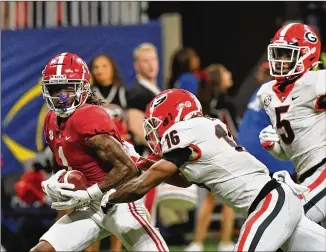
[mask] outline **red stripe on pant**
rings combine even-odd
[[[240,252],[240,251],[242,252],[247,238],[250,232],[253,225],[259,218],[268,208],[270,204],[272,198],[272,194],[270,192],[266,197],[262,206],[260,210],[255,213],[247,222],[245,226],[245,229],[242,236],[238,238],[240,239],[239,245],[237,251]]]
[[[307,186],[310,190],[311,191],[315,189],[321,184],[325,181],[326,177],[326,168],[325,168],[317,179],[311,184]],[[302,194],[301,194],[297,196],[301,199],[303,199],[303,198]]]
[[[159,252],[165,252],[164,246],[162,244],[159,238],[153,230],[151,230],[150,224],[149,226],[140,214],[139,214],[137,210],[134,202],[131,203],[128,203],[128,206],[130,211],[133,216],[137,221],[143,228],[153,241],[155,244]]]
[[[156,195],[156,188],[152,188],[146,195],[145,200],[145,206],[149,212],[150,213],[152,213],[153,208]]]
[[[144,224],[149,228],[157,239],[160,245],[164,252],[166,252],[166,251],[159,236],[156,234],[155,229],[154,231],[152,227],[143,217],[143,216],[138,213],[136,206],[134,202],[132,202],[133,205],[136,213],[140,216],[141,220],[143,220]]]

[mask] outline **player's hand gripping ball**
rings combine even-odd
[[[63,173],[59,179],[59,183],[67,183],[74,184],[75,188],[73,189],[74,191],[81,190],[86,190],[87,188],[87,182],[86,178],[82,172],[75,170],[71,170]]]
[[[62,189],[72,190],[74,187],[74,185],[69,183],[59,183],[59,179],[66,171],[63,169],[58,171],[55,174],[48,179],[44,181],[42,181],[41,186],[44,193],[48,195],[53,202],[66,200],[66,198],[60,194]]]
[[[97,183],[87,188],[87,181],[85,177],[81,172],[77,171],[69,171],[61,178],[64,182],[66,181],[75,185],[74,191],[70,190],[60,190],[61,195],[67,197],[69,200],[61,202],[56,202],[52,203],[51,208],[58,210],[65,210],[73,208],[77,210],[82,210],[87,208],[91,201],[97,199],[101,199],[103,195],[102,191],[99,188]]]

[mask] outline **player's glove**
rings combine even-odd
[[[101,204],[101,209],[104,214],[107,214],[109,210],[111,210],[115,205],[114,203],[110,203],[109,200],[109,196],[117,190],[114,189],[112,189],[106,193],[102,199]]]
[[[123,147],[127,153],[131,158],[134,162],[135,164],[138,161],[141,156],[135,151],[137,150],[135,150],[133,145],[126,141],[123,141]]]
[[[270,151],[274,149],[276,143],[277,145],[280,140],[279,137],[276,132],[276,130],[271,126],[273,125],[269,125],[260,132],[259,137],[261,145],[265,150]]]
[[[88,190],[79,190],[75,191],[63,190],[60,191],[61,195],[69,198],[69,200],[62,202],[56,202],[52,203],[51,208],[58,210],[66,210],[71,208],[80,209],[85,207],[89,205],[92,200],[98,199],[102,197],[103,195],[102,191],[99,189],[98,184],[96,184],[86,189]]]
[[[59,183],[58,181],[60,177],[60,176],[67,170],[63,169],[61,170],[60,170],[55,174],[48,179],[49,180],[42,181],[41,185],[42,189],[46,195],[47,194],[50,197],[52,201],[63,201],[68,199],[65,196],[61,195],[60,191],[63,189],[73,190],[75,186],[73,185],[75,184],[67,183]]]

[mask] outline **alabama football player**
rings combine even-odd
[[[275,157],[282,160],[290,160],[294,163],[299,183],[308,187],[310,190],[303,202],[306,216],[315,222],[319,222],[326,218],[326,105],[326,70],[309,71],[318,65],[321,47],[321,43],[315,31],[307,25],[296,23],[291,23],[284,26],[277,32],[268,48],[268,58],[270,66],[270,73],[275,79],[263,85],[257,94],[261,105],[269,116],[271,124],[260,133],[261,145]]]
[[[148,106],[144,123],[144,128],[147,142],[153,152],[157,155],[161,155],[162,159],[157,162],[139,177],[130,181],[114,192],[109,193],[107,205],[112,206],[116,203],[129,202],[139,199],[152,188],[156,186],[179,170],[190,181],[207,188],[214,195],[239,212],[248,217],[242,228],[235,251],[275,251],[283,244],[287,251],[309,250],[314,251],[324,249],[326,245],[325,238],[325,229],[305,217],[301,202],[297,195],[307,188],[294,183],[287,172],[278,172],[275,179],[270,178],[267,167],[262,164],[240,146],[235,143],[225,124],[219,120],[203,116],[201,105],[196,97],[188,91],[179,89],[171,89],[163,92],[156,96]]]
[[[142,200],[126,204],[122,204],[111,210],[107,215],[101,209],[101,200],[107,191],[121,184],[138,175],[137,168],[123,147],[121,138],[108,113],[100,106],[98,101],[90,91],[90,73],[85,61],[75,54],[69,53],[61,53],[53,58],[44,68],[42,82],[43,96],[50,110],[46,115],[44,129],[46,139],[55,157],[56,163],[62,168],[81,171],[85,176],[89,186],[87,190],[72,191],[75,185],[67,183],[59,183],[58,179],[65,170],[61,170],[46,181],[42,182],[43,191],[53,199],[52,207],[58,210],[64,210],[74,208],[75,210],[60,219],[40,238],[40,242],[30,251],[82,251],[98,240],[113,234],[117,236],[129,251],[169,251],[159,232],[148,222],[145,209]],[[59,190],[66,189],[66,194]]]

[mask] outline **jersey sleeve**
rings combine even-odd
[[[48,144],[50,143],[49,134],[50,134],[48,129],[49,127],[50,120],[51,114],[53,112],[49,111],[48,111],[45,117],[44,122],[43,132],[45,139],[46,143]]]
[[[166,131],[162,138],[161,143],[162,151],[164,154],[169,152],[173,150],[180,149],[188,147],[190,147],[190,145],[194,143],[195,139],[194,129],[188,123],[188,121],[184,121],[176,124]]]
[[[326,95],[326,70],[319,70],[318,73],[318,79],[316,83],[316,93],[317,97],[321,96]]]
[[[259,107],[263,109],[264,108],[262,94],[263,96],[264,90],[264,84],[258,91],[256,95],[256,96],[258,99],[259,103]]]
[[[74,126],[76,131],[84,143],[91,137],[95,135],[107,133],[116,138],[120,143],[121,141],[120,136],[112,120],[103,108],[96,106],[88,109],[79,114]]]
[[[178,167],[179,167],[189,160],[192,154],[192,150],[188,147],[184,148],[181,148],[175,149],[171,151],[166,153],[163,155],[163,159],[164,159],[174,164]]]

